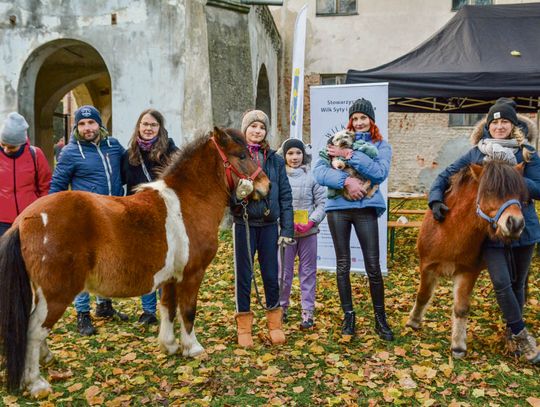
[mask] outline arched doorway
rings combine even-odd
[[[268,116],[271,123],[272,121],[271,103],[269,83],[266,66],[262,63],[259,73],[257,83],[257,90],[255,108],[264,111]]]
[[[61,100],[68,92],[72,91],[76,105],[93,104],[102,112],[103,122],[110,124],[111,113],[111,82],[109,72],[103,59],[96,49],[86,43],[77,40],[63,39],[50,42],[33,51],[22,68],[18,90],[19,110],[27,119],[30,125],[30,135],[34,144],[42,148],[51,164],[53,163],[53,149],[54,139],[53,118]]]

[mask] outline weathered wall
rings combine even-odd
[[[253,77],[251,63],[250,35],[248,27],[248,14],[240,13],[226,8],[214,6],[207,6],[206,11],[208,31],[208,42],[212,99],[214,122],[217,126],[238,127],[243,112],[252,106],[253,95]]]

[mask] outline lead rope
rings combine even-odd
[[[250,269],[252,273],[252,279],[256,295],[256,299],[259,304],[264,310],[268,311],[276,309],[280,307],[280,301],[282,293],[284,277],[283,267],[284,261],[284,248],[282,245],[278,245],[278,248],[280,259],[281,277],[279,283],[279,292],[277,302],[274,306],[270,307],[266,307],[263,303],[259,292],[258,287],[255,276],[255,272],[253,264],[253,258],[251,253],[250,234],[248,219],[247,206],[247,201],[242,199],[243,215],[243,219],[245,227],[246,238],[248,253],[249,263]]]

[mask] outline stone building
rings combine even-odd
[[[52,137],[54,112],[63,96],[72,91],[77,105],[92,104],[99,108],[109,129],[126,146],[140,112],[150,106],[164,113],[170,135],[179,145],[198,129],[209,129],[213,125],[238,127],[243,111],[256,107],[264,109],[274,118],[277,114],[278,58],[282,41],[267,6],[245,6],[238,0],[14,0],[0,0],[0,118],[15,109],[26,117],[31,127],[29,132],[33,142],[43,148],[51,162],[53,154]]]
[[[304,4],[308,4],[305,64],[304,131],[304,140],[310,141],[309,112],[309,86],[314,85],[330,85],[344,83],[347,70],[351,69],[364,70],[377,67],[394,60],[407,53],[428,39],[446,24],[463,5],[526,3],[534,1],[498,0],[332,0],[320,0],[309,2],[302,0],[284,0],[284,7],[272,7],[271,10],[283,40],[283,57],[281,65],[282,70],[278,110],[280,119],[279,125],[285,138],[288,132],[290,72],[294,24],[297,14]],[[389,191],[426,191],[439,171],[444,168],[470,147],[468,139],[472,126],[482,115],[465,114],[389,113],[389,139],[395,151],[389,181]]]

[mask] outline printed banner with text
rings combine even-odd
[[[370,100],[375,110],[376,123],[384,137],[388,138],[388,83],[377,83],[375,84],[354,84],[330,86],[314,86],[310,88],[311,145],[312,143],[313,163],[319,159],[319,151],[326,145],[328,140],[335,133],[345,128],[349,118],[348,114],[350,105],[359,98],[364,98]],[[320,232],[318,236],[318,268],[322,269],[335,270],[336,264],[334,248],[326,218],[320,226]],[[387,274],[387,218],[386,213],[378,219],[379,233],[380,262],[383,274]],[[353,230],[351,234],[351,270],[358,272],[366,272],[359,243]],[[387,180],[379,186],[383,196],[387,197]]]

